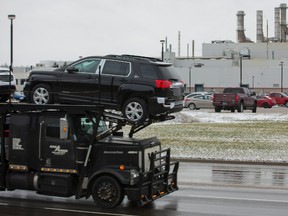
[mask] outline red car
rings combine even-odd
[[[257,106],[259,107],[270,108],[275,105],[277,104],[275,100],[268,96],[258,96],[257,99]]]
[[[275,100],[278,105],[283,105],[288,108],[288,96],[285,94],[281,92],[271,92],[269,96],[273,99]]]

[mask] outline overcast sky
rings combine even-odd
[[[263,10],[264,28],[266,37],[266,20],[268,20],[269,28],[269,37],[274,36],[274,8],[285,2],[281,0],[152,0],[0,0],[0,65],[10,64],[10,22],[7,14],[15,14],[16,18],[13,23],[14,35],[14,66],[22,66],[34,65],[42,60],[61,60],[65,61],[76,60],[81,56],[115,54],[131,54],[161,57],[161,39],[168,38],[168,44],[172,44],[172,50],[178,54],[178,31],[181,31],[181,56],[187,56],[187,44],[195,40],[195,55],[200,56],[202,51],[201,47],[204,42],[209,43],[213,40],[231,40],[236,42],[236,36],[237,20],[236,13],[242,9],[245,13],[245,35],[256,42],[256,10]]]

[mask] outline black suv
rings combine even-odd
[[[184,93],[183,86],[179,76],[172,65],[157,59],[146,57],[126,55],[108,55],[103,57],[93,56],[80,59],[72,63],[65,67],[51,71],[31,71],[24,88],[24,93],[28,101],[32,103],[39,104],[61,103],[62,104],[104,104],[107,109],[113,109],[122,111],[124,117],[136,122],[140,122],[156,116],[166,115],[169,113],[181,111],[183,108],[183,97]]]

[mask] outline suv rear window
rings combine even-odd
[[[153,65],[149,64],[140,64],[140,68],[141,72],[143,78],[154,79],[158,79],[157,67]]]
[[[166,66],[158,65],[160,70],[161,75],[161,79],[170,80],[178,80],[178,81],[182,79],[180,77],[173,66]]]

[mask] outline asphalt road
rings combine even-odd
[[[66,198],[51,197],[38,195],[33,192],[22,191],[4,192],[0,192],[0,215],[25,215],[39,216],[48,215],[52,216],[97,215],[104,215],[127,216],[133,215],[158,216],[234,216],[283,216],[287,216],[288,208],[288,167],[284,166],[251,165],[237,164],[196,163],[189,163],[181,162],[179,173],[179,185],[180,189],[176,192],[157,200],[150,204],[141,208],[137,207],[132,203],[125,199],[122,205],[114,209],[108,210],[104,210],[95,206],[92,199],[86,200],[75,200],[74,197]]]

